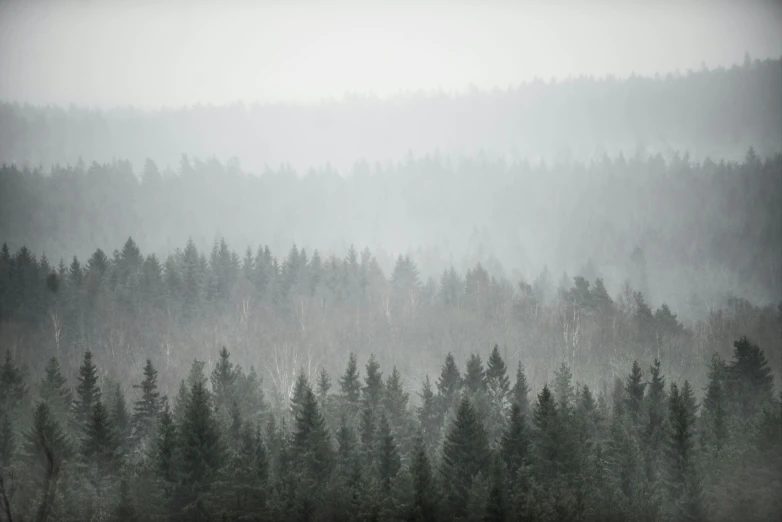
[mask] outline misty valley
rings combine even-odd
[[[782,514],[782,50],[781,7],[757,3],[743,23],[723,4],[674,12],[704,11],[682,35],[674,22],[663,27],[627,22],[665,13],[638,2],[622,25],[604,11],[583,22],[578,15],[494,4],[445,8],[427,0],[414,18],[403,7],[331,5],[347,25],[389,38],[386,46],[317,18],[315,3],[292,14],[273,2],[192,5],[66,1],[28,6],[0,1],[0,521],[306,521],[427,522],[780,521]],[[607,17],[621,32],[588,34],[596,61],[571,71],[583,41],[563,34]],[[340,81],[400,95],[349,94],[338,100],[322,97],[342,87]],[[553,33],[501,24],[545,12]],[[704,49],[722,50],[717,65],[678,70]],[[658,56],[632,34],[633,28],[656,33]],[[283,101],[260,103],[243,95],[255,90]],[[454,92],[463,73],[483,85]],[[452,48],[425,43],[453,31]],[[514,34],[540,42],[530,55]],[[95,100],[96,106],[62,104],[69,99]],[[440,90],[403,90],[418,81]],[[385,23],[406,37],[394,43]],[[760,57],[734,50],[740,41]]]

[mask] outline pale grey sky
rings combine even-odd
[[[506,87],[538,77],[546,79],[582,74],[626,76],[633,72],[643,75],[740,63],[747,50],[754,59],[782,56],[782,8],[777,1],[690,1],[450,2],[359,2],[339,1],[317,2],[167,2],[58,0],[0,3],[0,100],[46,104],[102,106],[132,105],[147,108],[205,103],[284,101],[309,102],[331,97],[340,98],[347,91],[389,96],[405,90],[461,91],[473,84],[479,88]]]

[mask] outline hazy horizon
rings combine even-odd
[[[537,78],[545,81],[582,76],[651,76],[741,64],[747,52],[754,60],[782,57],[782,7],[777,2],[734,2],[630,3],[605,2],[582,5],[493,2],[477,7],[464,3],[430,2],[389,6],[379,2],[341,2],[328,4],[263,2],[256,4],[198,2],[185,7],[181,2],[145,3],[68,1],[23,3],[4,1],[0,7],[0,100],[37,105],[76,105],[106,109],[133,106],[141,109],[241,103],[285,103],[308,104],[343,98],[351,93],[388,98],[407,92],[454,93],[516,86]]]

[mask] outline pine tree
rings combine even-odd
[[[67,379],[62,375],[59,363],[57,359],[52,357],[48,362],[45,368],[45,376],[39,386],[40,399],[49,405],[49,409],[61,425],[65,424],[72,405],[73,397],[71,390],[67,385]]]
[[[189,391],[182,421],[177,430],[176,471],[177,480],[174,492],[174,510],[176,515],[185,520],[208,520],[210,515],[204,500],[210,492],[224,461],[224,453],[218,424],[212,413],[211,398],[205,387],[204,379],[195,379]]]
[[[337,466],[338,474],[346,481],[349,476],[355,458],[356,444],[356,435],[353,429],[347,422],[346,417],[342,414],[341,419],[340,426],[337,432]]]
[[[643,375],[638,362],[634,360],[631,372],[627,379],[625,386],[625,403],[626,411],[629,415],[632,425],[638,429],[641,417],[641,412],[646,384],[642,382]]]
[[[708,375],[709,381],[703,403],[702,423],[703,421],[702,444],[714,452],[720,452],[726,444],[728,434],[726,414],[725,379],[727,371],[727,367],[725,363],[716,353],[712,359]]]
[[[382,372],[379,371],[379,365],[374,355],[371,355],[366,367],[365,383],[362,389],[363,396],[363,400],[375,410],[380,406],[384,388],[382,378]]]
[[[236,391],[237,371],[230,359],[230,355],[226,348],[222,347],[219,353],[219,359],[211,375],[212,390],[214,405],[223,426],[228,425],[231,405],[237,400]]]
[[[51,511],[57,491],[57,486],[63,462],[70,457],[71,451],[69,441],[56,419],[51,415],[47,403],[40,401],[34,410],[32,426],[24,435],[23,450],[28,465],[27,470],[42,486],[40,506],[37,511],[37,520],[46,520]]]
[[[367,464],[370,468],[374,460],[375,430],[375,420],[374,411],[370,405],[365,405],[361,413],[359,429],[360,440]]]
[[[3,473],[3,472],[11,467],[13,455],[15,452],[16,441],[13,427],[10,419],[8,415],[4,414],[0,420],[0,477]]]
[[[119,494],[119,499],[110,519],[113,522],[135,522],[139,520],[136,509],[135,509],[129,490],[127,479],[122,479],[120,483]]]
[[[295,406],[294,412],[295,424],[291,442],[291,447],[298,467],[314,484],[323,484],[331,472],[333,460],[330,438],[325,421],[318,405],[317,400],[308,383],[305,380],[301,403]]]
[[[426,447],[421,433],[419,433],[415,440],[409,472],[411,476],[413,488],[413,501],[410,519],[419,522],[433,522],[438,520],[439,505],[439,493]]]
[[[521,362],[519,362],[517,368],[516,377],[516,381],[511,393],[512,397],[511,402],[518,404],[521,414],[525,419],[528,417],[529,407],[529,402],[528,398],[529,388],[527,381]]]
[[[384,413],[380,419],[378,434],[378,444],[376,461],[378,464],[379,475],[381,486],[386,493],[390,492],[392,482],[395,478],[401,466],[401,459],[387,418]]]
[[[6,350],[4,363],[0,367],[0,414],[4,414],[15,415],[18,409],[21,405],[27,394],[27,388],[25,384],[25,372],[15,364],[15,362],[11,356],[10,350]]]
[[[168,405],[168,401],[164,401],[159,423],[157,429],[157,434],[155,460],[155,466],[167,495],[171,494],[173,485],[176,477],[176,464],[177,434],[173,416]]]
[[[567,411],[571,409],[574,404],[575,398],[575,390],[572,381],[572,374],[569,366],[563,362],[555,375],[554,391],[556,402],[563,411]]]
[[[138,444],[142,444],[153,434],[161,414],[162,400],[157,385],[157,371],[153,366],[151,360],[147,358],[143,373],[144,377],[141,383],[133,386],[141,391],[141,397],[134,403],[134,410],[132,418],[133,434],[134,441]]]
[[[773,378],[763,351],[756,345],[749,341],[747,337],[743,337],[734,343],[734,350],[733,359],[728,367],[727,378],[727,388],[734,410],[734,415],[745,423],[750,423],[758,418],[763,409],[771,404],[773,399]]]
[[[120,452],[124,454],[128,451],[130,443],[131,431],[131,420],[127,408],[124,393],[118,383],[116,383],[113,395],[113,401],[111,405],[111,419],[117,435],[119,448]]]
[[[543,389],[538,395],[537,402],[533,412],[533,419],[534,429],[532,433],[532,438],[535,450],[534,455],[534,464],[541,481],[552,480],[560,471],[561,436],[557,405],[548,385],[544,385]]]
[[[695,413],[692,404],[694,400],[687,384],[681,393],[677,385],[673,383],[670,388],[669,407],[669,421],[670,429],[666,444],[665,452],[667,460],[667,484],[672,502],[681,509],[684,505],[688,511],[698,506],[686,506],[688,498],[692,497],[693,478],[695,471]]]
[[[318,390],[318,397],[321,402],[321,404],[325,406],[326,399],[331,388],[331,379],[328,373],[325,368],[321,368],[318,379],[317,392]]]
[[[511,484],[515,484],[518,477],[519,469],[528,462],[529,456],[529,449],[530,443],[527,422],[522,413],[521,409],[517,403],[513,403],[511,407],[510,419],[508,427],[504,433],[501,442],[501,455],[507,466]]]
[[[474,394],[485,390],[486,382],[486,376],[482,361],[479,355],[473,353],[467,363],[464,380],[464,386],[470,393]]]
[[[486,381],[489,388],[495,388],[498,392],[498,396],[504,400],[508,395],[510,391],[510,381],[507,375],[507,368],[504,361],[499,353],[498,345],[495,345],[487,362],[486,377]]]
[[[99,396],[94,403],[92,411],[81,446],[81,453],[84,463],[88,470],[91,482],[97,493],[100,508],[102,494],[108,485],[111,478],[121,461],[120,443],[116,428],[112,421],[109,411],[103,404]]]
[[[488,496],[486,506],[486,514],[483,520],[487,522],[505,522],[508,518],[509,513],[508,511],[507,498],[506,470],[500,455],[494,454],[490,466],[489,473]]]
[[[467,515],[467,501],[475,476],[487,466],[489,455],[489,451],[486,433],[477,416],[468,398],[464,397],[461,402],[455,418],[446,436],[444,444],[440,471],[446,491],[446,499],[454,517]]]
[[[419,394],[421,401],[421,405],[418,409],[418,418],[421,429],[421,436],[424,444],[429,455],[434,455],[434,449],[439,441],[442,422],[436,402],[436,398],[433,392],[428,374],[423,381],[422,390]]]
[[[359,403],[361,390],[360,377],[358,372],[356,355],[351,352],[345,372],[339,380],[341,393],[343,401],[348,405],[350,414],[357,412]]]
[[[92,361],[92,355],[90,351],[86,351],[84,356],[84,360],[82,365],[79,370],[78,385],[76,389],[76,400],[74,406],[75,419],[77,427],[77,432],[82,432],[87,430],[93,414],[93,408],[96,402],[100,400],[101,392],[98,383],[98,379],[97,368]]]

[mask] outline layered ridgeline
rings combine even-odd
[[[746,338],[739,338],[728,361],[717,357],[699,371],[708,377],[704,398],[698,401],[692,383],[669,378],[656,360],[648,366],[635,363],[615,376],[610,392],[598,392],[574,380],[569,366],[562,363],[547,385],[529,387],[523,365],[509,368],[496,346],[485,360],[474,353],[462,368],[447,354],[436,379],[424,379],[416,406],[397,368],[382,367],[373,356],[361,365],[352,353],[339,377],[323,370],[309,377],[302,369],[282,399],[269,403],[256,370],[237,366],[226,348],[214,352],[214,364],[194,360],[174,396],[161,394],[156,366],[150,359],[125,368],[133,390],[104,377],[103,361],[87,351],[81,359],[77,380],[69,382],[54,357],[31,379],[8,352],[0,370],[0,502],[5,520],[222,521],[376,520],[380,521],[675,520],[776,520],[782,511],[782,396],[774,396],[774,383],[762,350]]]
[[[399,254],[412,256],[424,280],[452,266],[462,273],[480,263],[494,276],[533,282],[546,267],[556,282],[564,271],[591,281],[600,276],[613,296],[627,279],[656,307],[665,302],[684,319],[705,319],[709,310],[724,307],[732,295],[762,304],[779,302],[782,289],[782,155],[762,159],[750,148],[741,162],[692,161],[686,154],[666,162],[661,156],[604,158],[590,163],[543,166],[489,160],[484,156],[457,161],[432,155],[384,167],[359,164],[347,179],[326,168],[302,177],[286,168],[254,176],[241,171],[235,163],[182,159],[176,171],[162,170],[150,160],[136,173],[127,162],[80,164],[43,171],[0,167],[0,237],[14,252],[24,245],[39,256],[44,252],[54,264],[75,254],[83,261],[99,248],[110,250],[132,236],[147,253],[154,253],[162,260],[192,238],[198,250],[207,250],[222,237],[241,254],[248,245],[268,244],[275,254],[283,257],[292,246],[343,258],[351,243],[369,247],[386,273],[390,273]]]
[[[384,272],[369,249],[359,252],[351,247],[343,257],[325,256],[293,246],[284,257],[276,258],[267,246],[236,253],[223,240],[204,252],[191,241],[164,258],[143,254],[131,238],[119,250],[96,250],[91,256],[56,263],[23,247],[12,253],[5,243],[0,251],[0,345],[10,349],[37,374],[50,354],[56,354],[67,371],[74,372],[85,350],[91,350],[111,377],[128,385],[126,368],[152,357],[160,371],[164,393],[173,394],[183,369],[196,357],[209,361],[216,347],[229,345],[239,365],[258,368],[276,397],[286,397],[296,372],[303,367],[312,373],[321,367],[333,374],[347,350],[366,358],[373,352],[384,367],[396,366],[407,381],[416,383],[435,372],[448,352],[464,362],[476,349],[498,343],[506,360],[514,367],[520,361],[528,368],[530,383],[538,389],[564,360],[574,370],[576,378],[599,390],[610,388],[614,379],[636,359],[646,366],[659,357],[664,372],[677,381],[689,379],[699,394],[706,384],[702,369],[715,353],[728,359],[733,341],[745,334],[765,348],[774,375],[782,371],[782,301],[764,307],[734,297],[722,308],[706,309],[703,320],[685,325],[667,304],[649,305],[643,292],[626,282],[619,293],[608,292],[602,278],[558,277],[545,271],[531,282],[492,277],[479,263],[463,273],[449,268],[436,278],[422,279],[413,259],[399,256],[390,272]]]
[[[223,162],[237,156],[252,173],[288,162],[301,171],[329,162],[343,173],[362,157],[369,162],[398,161],[410,152],[416,156],[432,153],[473,156],[483,150],[490,158],[586,161],[604,155],[669,153],[686,150],[695,158],[740,159],[751,145],[764,157],[779,152],[782,142],[782,60],[751,61],[748,56],[742,66],[691,71],[652,78],[578,78],[555,81],[539,81],[514,87],[461,94],[409,94],[385,100],[358,96],[312,105],[285,104],[217,107],[207,106],[147,111],[124,109],[102,111],[83,108],[30,107],[7,103],[0,105],[0,162],[32,165],[75,164],[80,157],[101,162],[126,157],[138,170],[148,156],[162,166],[175,166],[181,155],[214,155]]]

